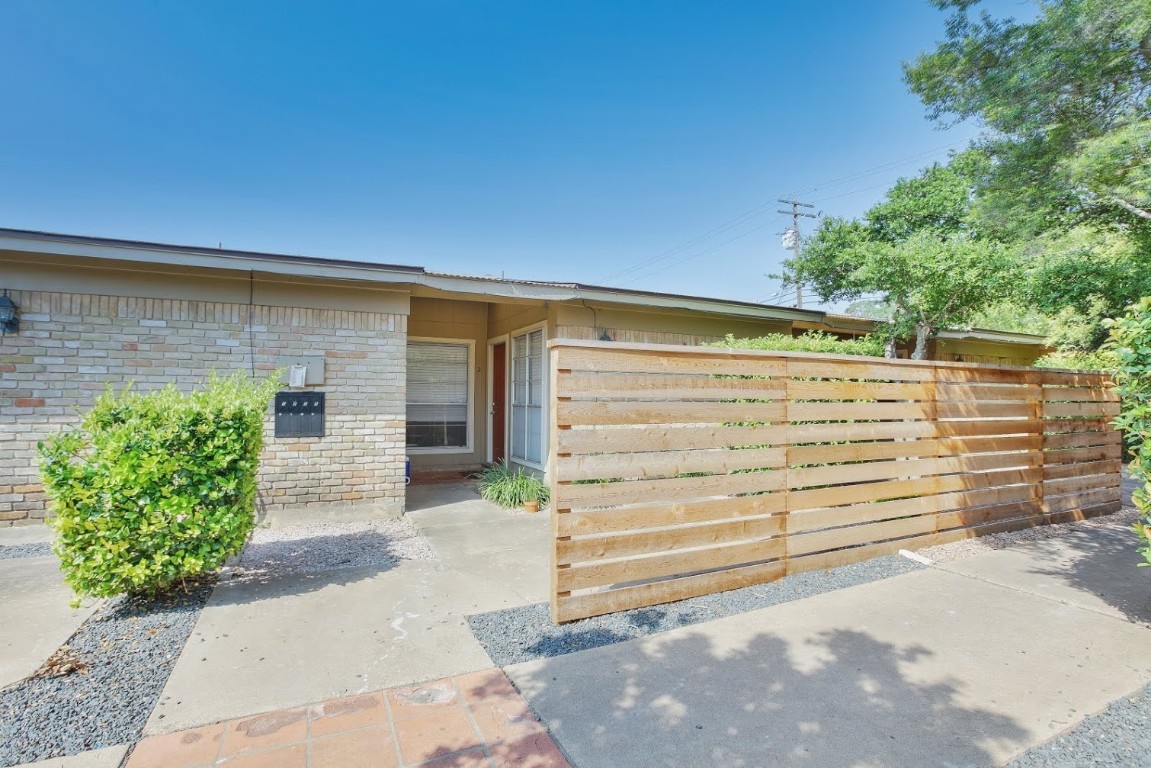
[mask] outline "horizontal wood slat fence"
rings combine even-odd
[[[1121,435],[1109,423],[1120,407],[1104,374],[956,363],[557,340],[550,343],[550,468],[553,504],[552,619],[561,622],[766,582],[793,573],[842,565],[897,551],[1116,511],[1120,506]]]

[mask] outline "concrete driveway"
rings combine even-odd
[[[438,561],[403,561],[390,568],[348,568],[296,575],[263,582],[221,582],[209,600],[145,729],[148,734],[163,733],[258,712],[288,708],[340,696],[457,675],[493,666],[466,624],[465,615],[541,601],[546,598],[549,524],[546,514],[529,515],[507,511],[481,501],[467,485],[414,487],[411,519],[437,552]]]
[[[1122,525],[1042,541],[634,641],[509,667],[507,671],[573,763],[581,768],[650,768],[654,766],[982,766],[1002,764],[1151,681],[1151,628],[1151,569],[1137,569],[1132,535]]]

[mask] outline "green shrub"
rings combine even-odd
[[[722,341],[712,343],[706,346],[727,348],[775,351],[793,351],[832,354],[873,356],[882,357],[884,353],[884,341],[878,336],[873,334],[853,339],[842,339],[831,334],[818,331],[808,331],[801,335],[771,334],[754,338],[737,338],[730,334]]]
[[[1033,363],[1035,367],[1051,369],[1057,369],[1115,371],[1118,362],[1113,351],[1105,349],[1090,351],[1056,351],[1042,356]]]
[[[192,577],[215,571],[241,550],[253,526],[264,411],[277,386],[274,378],[258,384],[239,374],[226,378],[211,376],[201,390],[184,394],[172,387],[147,393],[106,391],[76,427],[40,442],[41,475],[56,518],[51,522],[58,535],[54,546],[68,583],[78,595],[105,597],[121,594],[154,594]]]
[[[550,496],[548,486],[536,476],[526,473],[519,467],[513,470],[505,460],[484,469],[479,475],[479,492],[482,498],[506,508],[514,508],[522,506],[526,502],[537,501],[542,505],[546,504]]]
[[[1121,414],[1114,424],[1124,431],[1127,446],[1133,458],[1129,465],[1133,475],[1140,483],[1133,495],[1134,503],[1143,518],[1134,527],[1141,541],[1139,551],[1147,562],[1140,565],[1151,565],[1151,297],[1145,297],[1131,307],[1125,315],[1109,323],[1111,329],[1109,348],[1116,358],[1117,366],[1114,376],[1122,402]]]

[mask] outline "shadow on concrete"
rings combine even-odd
[[[756,635],[742,647],[718,647],[702,634],[683,635],[666,641],[635,645],[627,656],[611,659],[610,668],[583,677],[569,664],[553,659],[534,667],[529,680],[517,673],[521,689],[575,766],[621,768],[657,766],[976,766],[995,765],[1027,738],[1027,732],[1012,719],[964,700],[960,682],[950,679],[925,682],[915,679],[916,662],[933,654],[919,645],[900,647],[879,641],[862,631],[835,630],[808,638],[799,648],[770,633]],[[588,653],[587,665],[609,659]]]
[[[404,550],[404,542],[411,542],[410,537],[396,538],[377,531],[367,530],[347,533],[277,541],[249,542],[239,563],[219,581],[212,600],[214,604],[238,604],[302,594],[319,590],[331,585],[346,585],[365,580],[392,569],[409,558]]]
[[[1151,568],[1138,566],[1146,560],[1136,551],[1140,541],[1128,526],[1116,523],[1047,540],[1029,543],[1025,546],[1030,555],[1050,564],[1030,568],[1032,575],[1052,578],[1074,589],[1088,593],[1119,612],[1128,621],[1151,624]]]

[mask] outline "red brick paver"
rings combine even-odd
[[[273,712],[145,739],[136,745],[126,768],[264,768],[527,768],[570,768],[559,749],[501,670],[493,669],[424,684],[336,699],[306,707]]]

